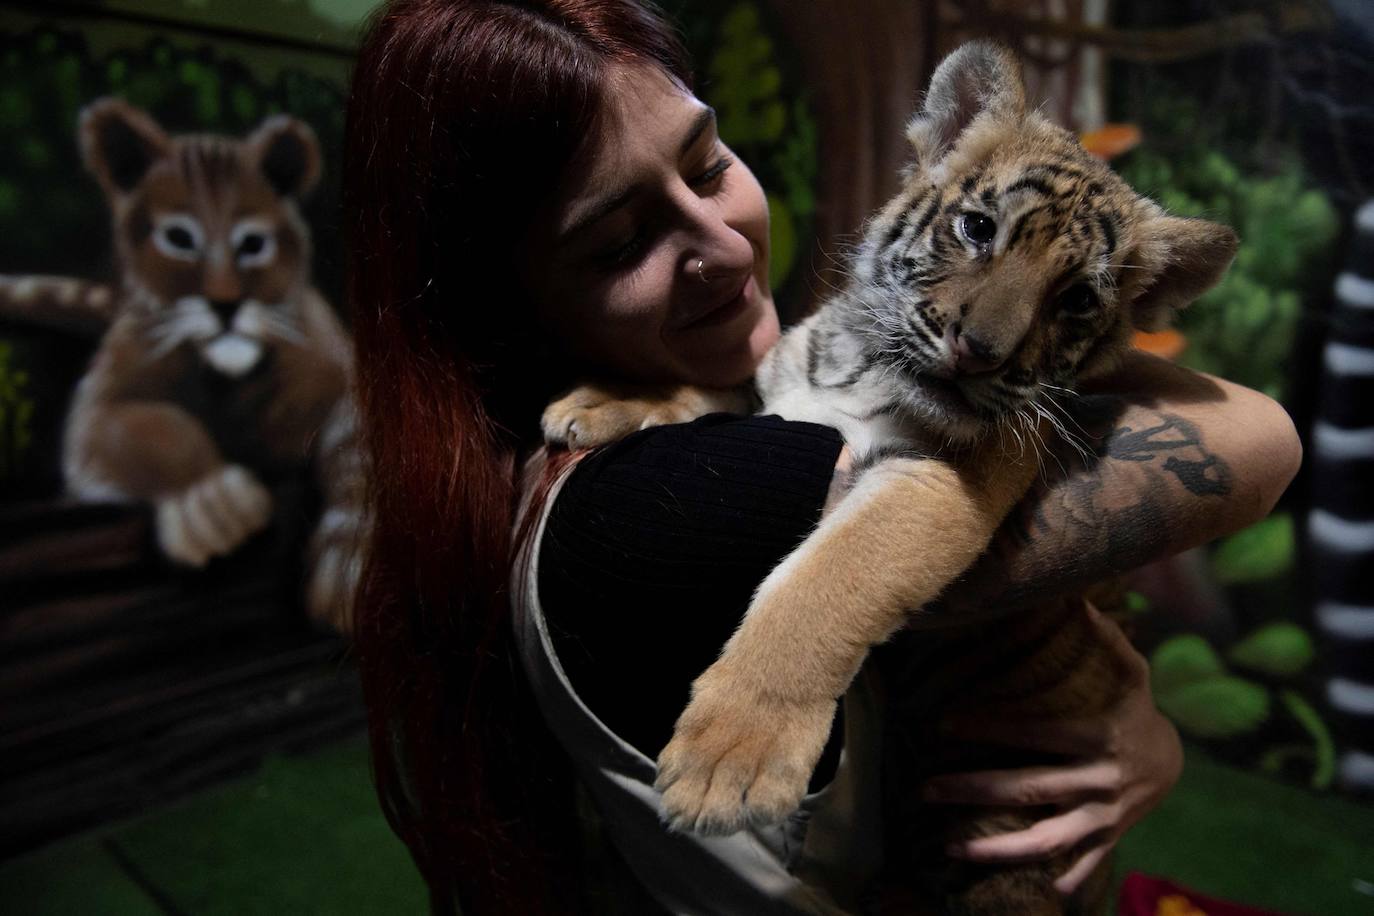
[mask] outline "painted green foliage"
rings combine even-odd
[[[6,240],[0,255],[0,272],[37,272],[96,277],[108,271],[108,213],[99,188],[84,173],[76,143],[76,123],[81,107],[97,97],[116,94],[149,111],[170,131],[244,134],[269,114],[286,111],[309,123],[319,135],[325,156],[325,183],[307,207],[307,215],[333,212],[337,202],[337,161],[342,139],[344,105],[341,87],[297,71],[283,70],[271,85],[262,83],[241,63],[206,46],[188,51],[155,37],[140,47],[121,48],[99,57],[91,54],[81,34],[44,27],[20,34],[0,32],[0,135],[22,138],[18,143],[0,143],[0,237]],[[318,265],[337,262],[333,220],[313,219]],[[328,288],[332,277],[321,277]]]
[[[1280,622],[1260,627],[1231,646],[1223,659],[1205,638],[1191,633],[1168,639],[1156,648],[1150,657],[1152,688],[1157,705],[1185,734],[1199,739],[1225,741],[1258,734],[1275,719],[1277,706],[1308,742],[1286,743],[1265,748],[1258,761],[1260,768],[1277,775],[1295,761],[1308,763],[1312,788],[1328,789],[1334,777],[1335,744],[1322,718],[1292,683],[1307,670],[1316,656],[1310,634],[1292,623]],[[1231,665],[1250,676],[1234,674]]]
[[[1282,576],[1293,568],[1296,549],[1296,540],[1292,516],[1285,512],[1280,512],[1220,541],[1211,559],[1213,574],[1219,583],[1229,585],[1272,580]]]
[[[708,67],[709,86],[705,94],[718,113],[720,136],[758,172],[767,190],[771,219],[771,282],[776,289],[790,277],[801,245],[806,240],[815,206],[813,189],[817,171],[817,132],[806,98],[788,91],[773,39],[765,33],[758,8],[744,1],[729,8],[720,22]]]
[[[1185,100],[1157,101],[1154,126],[1147,126],[1147,142],[1129,158],[1122,170],[1124,177],[1177,215],[1206,217],[1235,227],[1242,242],[1235,262],[1222,282],[1183,313],[1176,322],[1190,341],[1181,361],[1194,368],[1211,372],[1279,397],[1285,393],[1286,364],[1306,294],[1325,283],[1331,262],[1331,246],[1339,228],[1338,216],[1324,194],[1311,186],[1297,161],[1290,157],[1263,171],[1239,162],[1220,151],[1199,123],[1197,107]],[[1154,129],[1171,138],[1192,138],[1185,147],[1152,145],[1148,137]]]
[[[30,374],[19,365],[13,344],[0,339],[0,481],[16,473],[23,464],[24,455],[32,443],[32,426],[34,402],[28,391]]]

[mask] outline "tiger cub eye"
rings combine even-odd
[[[1077,283],[1065,290],[1058,296],[1056,304],[1061,312],[1070,315],[1083,315],[1093,310],[1099,302],[1096,291],[1084,283]]]
[[[962,215],[960,222],[960,228],[963,235],[971,242],[977,245],[985,245],[991,243],[996,233],[996,223],[988,217],[982,214],[974,212],[968,212]]]

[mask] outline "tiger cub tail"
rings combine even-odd
[[[113,321],[118,303],[116,291],[111,285],[74,278],[42,275],[14,275],[0,274],[0,320],[52,329],[92,338],[99,338]]]

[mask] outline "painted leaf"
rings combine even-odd
[[[1294,560],[1295,540],[1292,518],[1288,513],[1278,513],[1253,525],[1222,541],[1212,559],[1213,571],[1218,581],[1224,584],[1233,584],[1263,581],[1279,576],[1291,569]]]
[[[1224,674],[1225,670],[1221,660],[1207,641],[1202,637],[1195,634],[1185,634],[1167,640],[1156,648],[1150,658],[1152,688],[1156,695],[1169,692],[1191,683]]]
[[[1263,626],[1230,648],[1227,654],[1228,660],[1238,667],[1276,677],[1289,677],[1297,674],[1307,667],[1314,658],[1315,652],[1312,640],[1306,631],[1292,623],[1282,622]]]
[[[1222,675],[1184,684],[1166,692],[1156,694],[1156,701],[1160,709],[1186,733],[1199,738],[1224,739],[1256,730],[1268,717],[1270,710],[1270,694],[1264,687],[1238,677]]]

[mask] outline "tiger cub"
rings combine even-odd
[[[766,412],[837,427],[856,456],[849,490],[809,537],[766,578],[720,658],[692,684],[692,697],[657,765],[664,808],[673,826],[709,833],[732,832],[749,823],[778,821],[799,805],[841,697],[869,653],[974,562],[1037,473],[1039,455],[1018,445],[1054,431],[1044,396],[1112,368],[1136,328],[1154,329],[1219,280],[1236,252],[1237,238],[1226,226],[1168,216],[1081,148],[1075,137],[1027,108],[1017,60],[997,44],[965,44],[940,63],[924,102],[906,129],[914,154],[900,193],[867,224],[845,288],[785,335],[762,363],[755,382]],[[914,694],[987,702],[1001,714],[1091,715],[1115,700],[1121,675],[1095,642],[1080,609],[1061,603],[965,638],[939,636],[941,664],[906,681]],[[924,854],[889,863],[888,882],[907,882],[936,912],[1059,912],[1051,869],[1043,866],[955,870],[935,868],[943,842],[1010,828],[1021,814],[993,812],[923,822],[934,832]],[[575,424],[579,439],[613,438],[633,428],[614,405],[599,405],[582,390],[551,406],[545,417],[546,437],[559,438]],[[959,653],[986,658],[1020,640],[1046,645],[1029,660],[1008,652],[994,666],[960,665]],[[954,759],[954,751],[931,744],[922,749]],[[905,849],[923,845],[906,835]]]
[[[311,237],[295,201],[314,186],[320,171],[320,152],[310,127],[286,115],[269,118],[244,140],[210,135],[170,137],[145,113],[115,98],[93,102],[80,115],[79,134],[85,165],[101,185],[111,209],[119,283],[116,289],[56,278],[0,278],[4,312],[23,319],[48,311],[47,322],[79,331],[105,327],[96,354],[73,396],[63,443],[63,472],[69,492],[81,499],[150,503],[159,545],[172,560],[195,568],[230,552],[269,523],[274,505],[262,478],[311,464],[326,504],[311,543],[307,605],[313,617],[347,632],[351,625],[351,602],[357,566],[353,545],[362,521],[361,475],[350,393],[351,351],[346,331],[323,297],[309,284]]]

